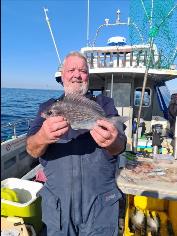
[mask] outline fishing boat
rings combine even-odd
[[[130,117],[126,123],[127,146],[126,151],[140,153],[144,155],[148,153],[167,155],[174,157],[174,149],[171,149],[171,139],[168,134],[169,128],[169,124],[167,114],[167,110],[170,99],[170,92],[164,83],[177,77],[177,71],[175,65],[170,64],[168,68],[163,67],[161,61],[162,56],[156,45],[152,43],[128,45],[125,37],[119,36],[112,37],[108,39],[104,46],[96,46],[96,39],[101,28],[116,25],[125,24],[120,21],[120,10],[117,14],[116,23],[110,24],[107,18],[104,24],[99,27],[93,44],[83,47],[80,51],[86,56],[89,67],[89,90],[95,96],[101,93],[114,99],[115,105],[118,111],[119,115]],[[25,150],[25,144],[26,134],[19,136],[14,135],[14,137],[7,141],[1,143],[2,151],[1,164],[3,158],[2,174],[1,178],[6,179],[10,177],[21,177],[22,175],[17,168],[18,161],[24,159],[25,164],[21,163],[26,170],[26,174],[22,178],[23,181],[34,180],[37,172],[43,170],[40,165],[29,171],[29,157]],[[130,195],[144,195],[142,190],[146,188],[143,184],[140,188],[135,190],[136,183],[134,184],[122,174],[122,178],[118,177],[117,180],[118,185],[127,196],[130,196],[127,201],[128,205],[126,216],[126,220],[127,228],[122,235],[135,235],[129,226],[130,204],[134,200]],[[173,185],[173,191],[164,193],[164,189],[167,185],[161,186],[157,192],[162,199],[172,199],[176,201],[170,205],[169,210],[172,217],[172,224],[176,235],[175,218],[173,209],[176,209],[177,193],[177,181]],[[160,146],[153,144],[153,136],[154,132],[158,133],[160,138],[166,141]],[[57,82],[61,83],[61,66],[54,76]],[[146,197],[159,197],[156,195],[148,195],[151,185],[146,191]],[[125,23],[129,26],[129,22]],[[176,160],[173,160],[175,164]]]

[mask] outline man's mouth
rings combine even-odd
[[[72,83],[82,83],[82,81],[72,81]]]

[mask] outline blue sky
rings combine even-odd
[[[61,59],[63,60],[65,55],[72,50],[80,50],[80,48],[86,46],[87,40],[87,32],[86,28],[87,24],[87,0],[1,0],[1,67],[2,71],[1,73],[2,87],[31,88],[58,89],[59,87],[55,80],[54,75],[58,67],[58,60],[52,40],[45,18],[43,7],[48,8],[48,15]],[[117,9],[120,9],[121,13],[121,21],[127,21],[127,17],[129,16],[129,0],[90,0],[90,41],[93,41],[97,28],[103,23],[105,18],[109,18],[111,23],[115,22]],[[113,27],[112,30],[103,29],[103,34],[98,37],[98,46],[106,45],[107,40],[109,37],[119,35],[128,38],[128,32],[127,27],[123,26],[119,27]],[[177,79],[167,83],[170,90],[177,89]]]

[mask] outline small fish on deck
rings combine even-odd
[[[53,104],[45,111],[41,114],[42,117],[46,119],[50,117],[58,116],[62,116],[65,117],[70,124],[72,128],[72,129],[76,130],[83,129],[91,130],[95,125],[97,120],[102,119],[109,121],[115,125],[116,127],[121,129],[122,123],[124,123],[130,118],[126,117],[122,117],[118,116],[116,117],[106,118],[106,115],[104,111],[100,105],[94,101],[87,98],[81,95],[75,94],[68,94],[61,100],[59,100]]]
[[[134,235],[139,236],[144,236],[148,235],[146,233],[147,228],[146,225],[147,227],[147,222],[145,213],[141,210],[134,207],[135,208],[132,208],[130,216],[130,228],[131,226],[133,233],[134,231]]]

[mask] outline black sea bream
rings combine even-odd
[[[106,115],[104,111],[100,105],[94,101],[87,98],[81,95],[75,94],[68,94],[61,100],[56,101],[55,103],[51,105],[48,109],[41,114],[42,117],[47,119],[48,117],[61,116],[65,117],[70,124],[72,128],[72,129],[76,130],[83,129],[91,130],[95,125],[97,120],[102,119],[103,119],[107,120],[111,122],[115,125],[118,126],[122,123],[123,123],[128,120],[127,117],[122,117],[118,116],[116,117],[106,118]]]

